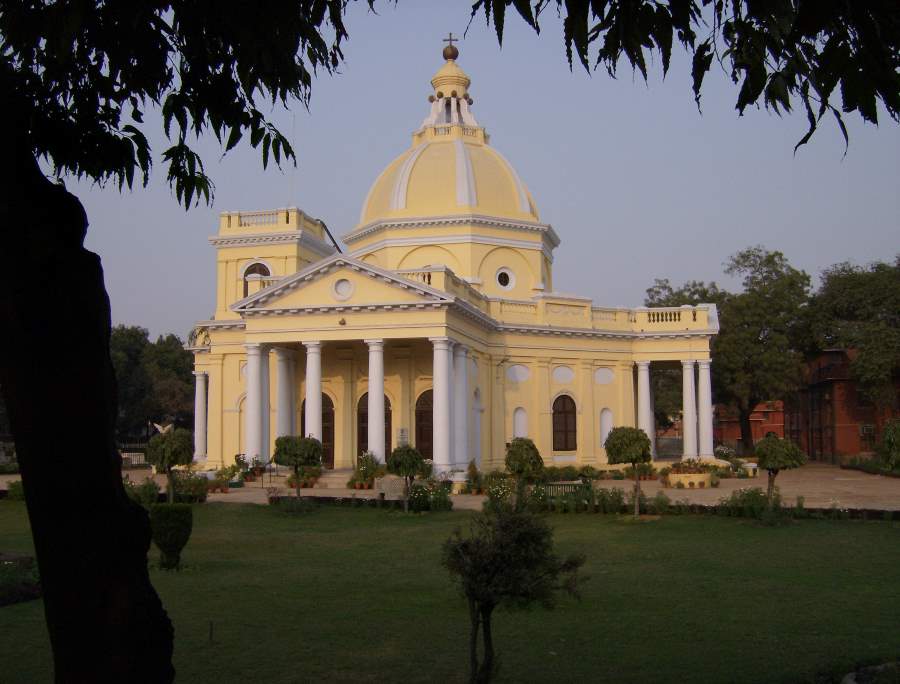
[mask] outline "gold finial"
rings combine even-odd
[[[443,49],[443,56],[445,60],[454,60],[458,57],[459,53],[458,49],[453,45],[454,41],[458,41],[458,38],[454,38],[452,32],[450,32],[447,38],[442,41],[449,44]]]

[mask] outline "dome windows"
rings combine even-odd
[[[497,271],[495,279],[500,288],[507,291],[513,289],[515,285],[515,275],[508,267],[502,267]]]

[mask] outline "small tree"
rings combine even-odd
[[[535,481],[540,475],[545,467],[538,449],[530,438],[517,437],[507,444],[505,463],[507,469],[516,479],[516,507],[521,508],[524,503],[526,485]]]
[[[409,493],[413,481],[424,465],[424,459],[422,455],[415,447],[408,445],[402,445],[397,447],[392,451],[387,460],[387,468],[390,473],[404,478],[404,509],[407,513],[409,509]]]
[[[888,469],[900,469],[900,419],[892,419],[885,424],[882,435],[881,443],[879,447],[879,453],[882,460]]]
[[[643,430],[635,427],[614,427],[609,433],[604,444],[609,464],[630,463],[634,471],[634,518],[639,516],[640,483],[637,464],[650,462],[652,458],[651,451],[651,444],[649,438]]]
[[[571,595],[577,595],[578,571],[586,559],[582,556],[571,556],[563,560],[553,554],[553,531],[545,521],[526,511],[502,507],[493,514],[479,514],[471,523],[469,536],[464,537],[458,528],[443,544],[442,563],[459,582],[469,607],[470,627],[469,652],[470,682],[489,682],[494,672],[494,650],[492,636],[492,613],[497,606],[526,607],[537,601],[547,608],[552,608],[558,591],[562,590]],[[478,632],[483,627],[483,660],[478,664]]]
[[[146,454],[147,460],[159,470],[165,472],[167,479],[167,494],[169,504],[174,503],[174,474],[173,470],[175,466],[191,464],[193,459],[193,437],[191,432],[184,428],[177,428],[173,430],[155,435],[149,441]]]
[[[283,436],[277,438],[275,444],[274,460],[278,464],[293,468],[296,481],[297,482],[296,495],[300,498],[300,471],[305,467],[313,467],[321,465],[323,453],[322,443],[315,437]]]
[[[779,438],[773,433],[769,433],[764,439],[757,443],[755,450],[759,467],[768,471],[767,499],[770,508],[774,506],[775,479],[780,471],[791,469],[801,466],[806,461],[806,457],[797,445],[786,439]]]

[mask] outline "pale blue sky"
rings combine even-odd
[[[679,52],[665,81],[657,68],[647,84],[624,67],[615,81],[602,72],[569,71],[556,15],[548,13],[540,38],[517,19],[510,18],[502,50],[482,20],[475,21],[460,48],[459,64],[471,76],[475,115],[492,136],[491,143],[510,160],[535,197],[543,220],[553,225],[563,241],[555,253],[555,288],[592,297],[597,305],[640,305],[653,278],[722,280],[721,264],[731,254],[754,243],[783,251],[793,264],[815,275],[833,262],[892,260],[900,247],[900,128],[886,117],[878,128],[848,118],[851,141],[846,158],[840,133],[828,122],[795,157],[792,147],[806,129],[801,113],[781,118],[760,109],[739,118],[733,108],[736,90],[721,72],[708,76],[700,116],[690,91],[689,59]],[[426,115],[430,76],[441,66],[442,39],[450,31],[461,36],[468,22],[470,2],[401,2],[372,15],[362,6],[351,8],[342,74],[315,79],[310,111],[297,102],[288,113],[273,111],[273,118],[294,141],[299,166],[263,171],[259,153],[242,144],[221,161],[221,150],[211,134],[200,146],[216,186],[215,204],[185,211],[177,205],[158,161],[149,188],[122,193],[67,181],[86,206],[91,223],[87,245],[103,257],[114,322],[147,326],[153,335],[172,331],[184,337],[196,320],[210,317],[214,308],[214,251],[206,239],[217,230],[217,212],[296,206],[324,220],[337,236],[354,228],[368,188],[383,167],[409,145],[410,134]],[[146,117],[157,160],[164,147],[157,116]]]

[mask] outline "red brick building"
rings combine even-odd
[[[857,388],[849,369],[852,351],[840,350],[826,350],[807,364],[804,373],[804,386],[798,394],[786,401],[771,401],[760,403],[750,417],[754,441],[761,439],[771,430],[781,437],[787,436],[797,443],[810,459],[834,463],[855,455],[871,453],[879,439],[882,426],[890,417],[900,417],[900,411],[892,408],[879,413],[874,406]],[[715,442],[737,448],[740,444],[740,427],[737,415],[724,406],[716,406],[714,429]],[[896,386],[900,397],[900,378]]]

